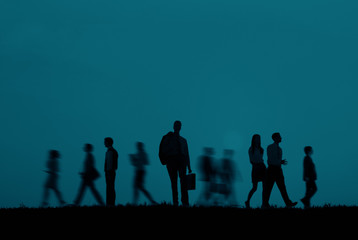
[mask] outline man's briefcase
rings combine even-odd
[[[196,174],[194,173],[190,173],[187,175],[186,176],[187,190],[195,190],[196,186]]]

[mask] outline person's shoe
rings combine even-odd
[[[262,204],[261,209],[268,209],[272,207],[268,204]]]
[[[298,203],[299,202],[294,202],[290,201],[287,205],[286,203],[286,207],[290,207],[289,208],[296,206]]]
[[[309,202],[306,198],[302,198],[301,201],[304,205],[305,210],[306,209],[310,207],[310,203]]]

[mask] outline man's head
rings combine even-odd
[[[304,151],[307,156],[311,156],[313,153],[313,148],[310,146],[306,146],[305,148],[304,146]]]
[[[138,142],[137,141],[136,146],[139,151],[143,151],[144,149],[144,143],[142,142]]]
[[[92,152],[93,150],[93,145],[88,143],[84,145],[84,151],[87,152]]]
[[[181,129],[182,123],[181,125],[181,121],[178,121],[178,120],[174,122],[174,127],[173,125],[174,131],[174,132],[179,133]]]
[[[109,148],[107,147],[112,147],[113,143],[113,139],[111,137],[107,137],[104,139],[104,143],[105,147],[106,147]]]
[[[282,141],[282,137],[281,137],[280,133],[277,132],[272,135],[272,139],[273,139],[275,143],[280,143]]]
[[[56,159],[60,157],[60,155],[59,151],[55,150],[50,150],[49,153],[50,158],[52,159]]]

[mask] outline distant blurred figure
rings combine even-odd
[[[113,139],[110,137],[106,137],[104,140],[104,144],[107,149],[107,151],[105,157],[105,161],[104,168],[106,179],[106,206],[110,207],[115,205],[116,194],[115,191],[115,182],[116,172],[118,165],[118,153],[113,147]]]
[[[130,154],[130,158],[131,162],[135,169],[135,174],[133,188],[134,186],[133,204],[137,204],[139,196],[139,191],[142,191],[143,193],[148,199],[152,204],[158,204],[153,199],[149,192],[144,188],[144,180],[146,172],[145,167],[145,165],[148,165],[149,163],[147,154],[144,149],[144,144],[141,142],[137,142],[136,145],[137,149],[137,153],[135,154]]]
[[[234,186],[234,182],[236,175],[236,168],[235,164],[233,160],[234,150],[229,149],[225,149],[223,158],[221,159],[220,176],[222,182],[221,189],[219,190],[223,197],[223,204],[228,204],[232,206],[237,204],[233,186]]]
[[[266,170],[266,166],[265,166],[263,158],[264,150],[261,146],[261,139],[260,135],[256,134],[254,134],[252,138],[251,145],[248,151],[250,163],[252,164],[252,168],[251,177],[253,186],[248,195],[247,201],[245,202],[245,206],[250,209],[250,202],[251,198],[256,191],[259,182],[263,182],[263,186],[265,184]]]
[[[210,205],[210,203],[212,199],[212,195],[215,188],[215,170],[213,157],[214,153],[214,149],[210,147],[204,147],[203,149],[204,153],[203,154],[199,159],[199,170],[202,176],[202,181],[204,181],[204,185],[203,190],[199,198],[199,204],[204,205]]]
[[[67,202],[63,200],[61,192],[58,189],[58,182],[59,174],[58,176],[59,168],[59,164],[58,159],[60,156],[59,152],[56,150],[50,150],[49,153],[49,159],[46,164],[47,170],[44,171],[49,174],[44,186],[44,190],[43,201],[41,206],[44,207],[48,206],[48,204],[49,190],[53,190],[56,195],[58,199],[60,204],[63,205]]]
[[[186,173],[187,167],[190,174],[192,171],[190,165],[190,161],[188,149],[188,145],[186,139],[180,136],[180,132],[182,125],[180,121],[175,121],[173,127],[175,132],[170,132],[163,137],[160,144],[159,151],[159,157],[163,165],[167,166],[168,173],[170,178],[172,191],[173,203],[174,206],[178,206],[178,186],[177,188],[178,174],[180,179],[181,193],[181,199],[183,206],[188,206],[189,202],[188,191],[186,185]]]
[[[307,146],[303,149],[306,155],[304,159],[304,170],[303,179],[306,183],[306,190],[305,197],[301,199],[301,201],[304,205],[305,208],[310,208],[310,201],[313,195],[317,192],[317,188],[316,184],[317,176],[315,166],[311,157],[313,153],[313,149],[311,146]]]
[[[80,174],[82,178],[82,181],[79,189],[78,194],[74,202],[74,205],[78,205],[80,204],[83,197],[83,195],[87,187],[89,187],[93,194],[99,205],[104,206],[104,203],[99,193],[96,189],[94,184],[94,180],[95,180],[100,176],[96,168],[95,167],[95,162],[94,157],[92,153],[93,149],[93,145],[91,144],[85,144],[84,146],[84,150],[86,153],[86,155],[84,163],[84,171]]]

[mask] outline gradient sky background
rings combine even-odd
[[[242,206],[251,187],[251,168],[247,152],[253,134],[258,133],[262,136],[262,145],[265,149],[272,142],[271,133],[279,131],[284,139],[281,146],[288,165],[283,167],[288,191],[291,199],[297,201],[304,196],[305,186],[302,179],[304,146],[312,145],[315,151],[313,157],[318,174],[318,191],[311,204],[322,205],[326,203],[356,205],[358,200],[357,154],[358,116],[357,110],[358,70],[358,2],[353,0],[314,0],[284,1],[248,0],[120,0],[93,1],[88,0],[34,1],[5,0],[0,3],[0,207],[37,206],[41,203],[44,183],[47,176],[44,171],[49,149],[58,149],[61,154],[60,164],[61,174],[59,185],[65,200],[70,203],[74,200],[80,183],[78,172],[82,170],[84,155],[82,148],[84,143],[93,143],[97,167],[103,175],[95,184],[105,198],[105,180],[102,172],[105,152],[103,137],[114,137],[114,147],[119,151],[119,167],[116,181],[117,203],[124,204],[132,200],[133,167],[129,163],[128,154],[135,152],[135,141],[144,141],[151,163],[148,167],[146,186],[156,201],[171,201],[170,183],[166,168],[161,165],[157,156],[160,138],[172,129],[173,122],[178,119],[183,123],[182,134],[188,141],[193,170],[198,173],[197,162],[204,146],[215,147],[217,160],[221,157],[224,148],[235,149],[235,161],[243,179],[235,182],[237,202]],[[275,186],[269,202],[283,207],[283,200]],[[253,206],[261,206],[261,185],[251,201]],[[189,194],[192,205],[197,201],[201,188],[199,181],[198,190]],[[83,204],[95,204],[94,197],[87,191]],[[50,205],[58,205],[57,201],[51,194]]]

